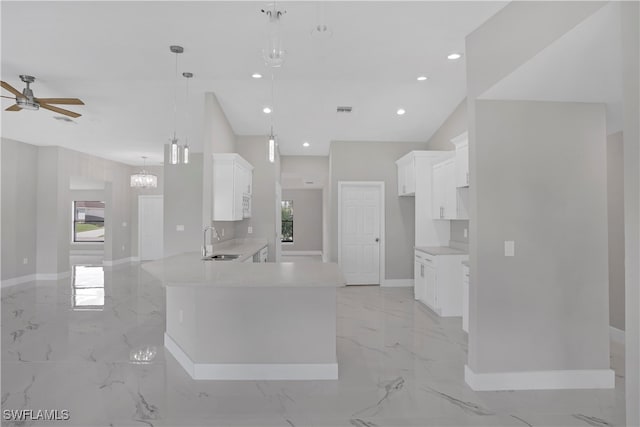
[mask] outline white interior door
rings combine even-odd
[[[159,195],[139,195],[138,205],[139,253],[140,260],[153,260],[163,258],[163,196]]]
[[[383,183],[373,182],[351,183],[339,182],[339,262],[347,284],[352,285],[371,285],[380,284],[381,276],[380,268],[383,263],[383,234],[384,190]]]

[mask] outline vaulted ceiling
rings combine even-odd
[[[260,11],[267,2],[57,2],[1,2],[2,79],[22,90],[18,74],[29,74],[38,78],[32,86],[36,97],[80,97],[87,105],[70,108],[83,115],[72,122],[54,120],[57,114],[47,111],[2,112],[2,136],[38,145],[58,145],[130,164],[140,164],[140,156],[148,155],[153,163],[162,161],[162,145],[168,142],[174,128],[175,55],[169,51],[170,44],[184,45],[185,51],[179,58],[179,72],[192,71],[187,104],[185,78],[179,77],[176,127],[179,139],[187,135],[194,151],[201,151],[204,92],[214,92],[237,135],[267,135],[272,118],[261,111],[270,104],[282,155],[327,155],[331,140],[426,141],[465,96],[465,60],[450,61],[445,57],[453,51],[464,52],[464,37],[504,6],[507,2],[278,2],[278,7],[287,11],[282,21],[284,46],[288,54],[283,66],[275,70],[272,102],[271,69],[265,66],[261,54],[267,35],[267,19]],[[331,38],[312,36],[312,30],[321,20],[332,30]],[[352,114],[336,114],[336,106],[353,106]],[[250,77],[255,71],[264,75],[261,80]],[[13,102],[2,98],[3,110]],[[403,116],[396,115],[398,107],[407,110]],[[420,75],[429,76],[427,81],[416,81]]]

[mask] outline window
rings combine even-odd
[[[280,203],[282,203],[282,240],[280,241],[284,242],[293,243],[293,200],[284,200]]]
[[[73,201],[73,242],[104,242],[104,210],[105,204],[101,201]]]

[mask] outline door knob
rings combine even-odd
[[[375,238],[375,242],[379,242],[379,238]]]

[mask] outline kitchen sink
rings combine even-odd
[[[202,258],[202,260],[207,261],[212,261],[210,260],[217,261],[231,261],[236,259],[240,257],[240,255],[234,254],[217,254],[212,256],[208,256],[204,258]]]

